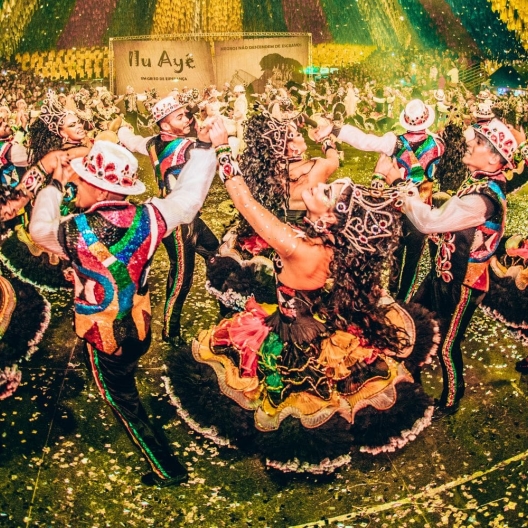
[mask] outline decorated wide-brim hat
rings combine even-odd
[[[491,104],[487,103],[479,103],[476,110],[475,110],[473,114],[475,118],[483,120],[486,119],[490,120],[494,118],[495,116],[494,112],[493,112]]]
[[[70,164],[73,169],[82,180],[98,188],[114,193],[124,195],[138,195],[144,193],[146,189],[145,184],[138,179],[138,162],[134,155],[123,147],[112,142],[102,140],[95,142],[93,147],[85,157],[73,159]]]
[[[409,131],[418,131],[427,129],[435,122],[435,112],[433,107],[425,104],[421,99],[413,99],[406,105],[405,109],[401,112],[399,121],[402,127]]]
[[[153,119],[157,123],[170,114],[175,111],[185,106],[187,102],[182,99],[178,94],[174,94],[160,100],[153,106],[151,111]]]
[[[437,89],[439,90],[434,90],[433,94],[436,100],[439,101],[443,101],[445,98],[445,93],[443,89]]]
[[[490,142],[506,161],[509,169],[514,169],[515,165],[513,156],[518,147],[517,141],[511,131],[503,122],[496,118],[492,118],[489,122],[473,124],[470,128],[473,128],[475,132],[483,136]],[[466,138],[471,137],[466,134]]]
[[[483,101],[488,100],[492,98],[492,94],[490,90],[489,89],[485,89],[485,90],[480,91],[478,95],[477,96],[479,100]]]

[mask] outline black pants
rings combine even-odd
[[[439,404],[449,406],[453,405],[463,397],[465,389],[463,374],[463,362],[461,344],[468,326],[477,307],[485,296],[485,292],[473,289],[458,283],[447,283],[436,276],[434,269],[420,286],[412,301],[418,303],[436,313],[440,327],[441,341],[438,352],[443,378],[443,388]]]
[[[184,224],[180,226],[172,233],[162,240],[168,254],[170,265],[166,289],[166,300],[164,312],[163,337],[176,337],[181,335],[181,315],[184,303],[192,285],[195,265],[195,257],[196,253],[207,259],[214,255],[219,246],[219,242],[214,234],[198,215],[191,224]]]
[[[151,332],[143,342],[133,338],[128,338],[123,342],[120,355],[110,355],[102,352],[85,342],[84,351],[87,365],[91,372],[100,393],[124,427],[128,435],[141,452],[150,465],[153,471],[161,478],[169,478],[179,475],[185,471],[170,447],[163,433],[154,428],[140,400],[136,385],[135,374],[139,360],[148,350],[151,340]]]
[[[408,219],[404,216],[403,221],[403,232],[399,245],[394,254],[395,260],[393,273],[391,273],[389,284],[389,291],[397,300],[408,301],[416,290],[418,277],[420,260],[422,256],[427,236],[418,231]]]

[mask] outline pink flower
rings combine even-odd
[[[249,252],[253,255],[257,255],[261,253],[265,249],[270,247],[265,240],[264,240],[257,234],[252,236],[244,240],[245,241],[241,244],[241,248]]]

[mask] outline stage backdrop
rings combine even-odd
[[[111,90],[117,94],[124,94],[127,85],[132,85],[137,94],[149,89],[156,88],[158,95],[162,97],[168,95],[173,88],[194,87],[202,88],[215,82],[210,43],[203,40],[171,40],[169,36],[164,40],[154,40],[147,37],[135,39],[127,38],[119,39],[110,39],[110,56]]]
[[[275,86],[280,86],[292,81],[301,84],[304,80],[303,69],[311,64],[311,34],[291,34],[291,36],[277,36],[265,38],[243,38],[236,40],[218,41],[214,42],[217,86],[221,86],[228,81],[232,86],[238,84],[246,84],[249,92],[262,93],[268,80],[272,81]]]
[[[203,34],[125,37],[110,39],[109,48],[111,90],[117,94],[124,94],[127,85],[133,86],[137,94],[156,87],[159,97],[167,95],[172,89],[185,87],[202,89],[211,84],[217,84],[219,91],[226,81],[232,85],[243,84],[248,87],[248,92],[262,93],[269,79],[276,86],[284,85],[291,81],[301,84],[304,80],[303,69],[311,64],[311,34],[305,33],[209,33]],[[231,37],[236,39],[226,40]]]

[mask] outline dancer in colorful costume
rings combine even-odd
[[[232,158],[228,144],[217,148],[221,176],[236,207],[262,239],[273,249],[278,306],[261,305],[251,298],[242,312],[201,333],[190,352],[182,349],[170,361],[169,374],[174,390],[191,417],[206,426],[212,426],[240,446],[276,461],[274,465],[283,469],[300,469],[293,459],[302,459],[314,471],[330,471],[349,460],[348,453],[354,444],[373,454],[402,447],[429,424],[432,412],[432,401],[412,376],[435,348],[436,325],[427,311],[418,307],[412,314],[385,295],[381,286],[382,274],[396,245],[400,227],[399,214],[394,208],[394,191],[365,188],[344,179],[303,191],[308,228],[307,233],[284,223],[254,198]],[[270,135],[269,146],[273,149],[273,139]]]
[[[517,147],[517,141],[507,126],[496,118],[485,124],[475,124],[466,131],[467,150],[462,160],[471,172],[470,177],[461,185],[456,194],[439,208],[432,208],[423,202],[417,190],[404,196],[404,212],[420,232],[431,235],[438,247],[433,268],[420,286],[413,300],[434,311],[439,319],[442,335],[439,357],[443,376],[443,389],[440,398],[436,401],[435,418],[441,418],[456,413],[465,391],[461,343],[476,308],[481,302],[489,288],[489,267],[490,261],[500,242],[506,221],[505,168],[513,168],[513,155]],[[386,158],[386,165],[378,170],[389,183],[396,183],[401,176],[390,160]]]
[[[86,155],[94,141],[88,138],[83,123],[74,111],[66,109],[59,101],[56,94],[50,90],[42,106],[39,116],[29,127],[29,166],[16,187],[18,194],[16,198],[12,193],[11,199],[2,208],[2,220],[8,222],[8,227],[14,227],[14,233],[2,243],[2,256],[7,266],[23,279],[47,288],[69,287],[69,283],[63,277],[63,267],[56,255],[50,254],[35,244],[28,233],[32,202],[40,190],[52,181],[52,175],[55,164],[55,154],[49,154],[59,150],[66,153],[69,159]],[[65,184],[66,191],[63,204],[63,212],[68,212],[72,207],[75,194],[75,181]]]
[[[489,291],[482,301],[482,307],[484,311],[503,324],[526,346],[528,345],[528,241],[525,235],[516,234],[503,238],[496,253],[490,261],[490,284]],[[516,164],[526,163],[528,159],[528,146],[524,132],[509,128],[520,145],[515,155]],[[528,374],[528,356],[516,363],[515,369],[522,374]]]
[[[13,187],[17,185],[25,171],[28,163],[28,157],[26,147],[14,140],[15,136],[14,130],[11,127],[8,120],[0,119],[0,185]]]
[[[313,136],[319,141],[331,134],[340,140],[360,150],[377,152],[392,156],[397,163],[403,179],[414,182],[420,188],[420,195],[425,204],[431,205],[435,169],[444,151],[444,144],[438,136],[427,130],[435,121],[434,108],[418,99],[412,99],[400,114],[400,125],[407,131],[403,134],[397,135],[391,131],[381,136],[366,133],[351,125],[336,127],[331,124],[320,125]],[[426,237],[414,228],[412,224],[404,218],[402,239],[396,254],[395,267],[391,274],[389,289],[397,299],[408,301],[416,290],[419,271],[419,264],[425,247]]]
[[[166,486],[187,480],[187,472],[174,455],[162,433],[153,427],[141,403],[134,376],[139,360],[149,349],[151,338],[151,308],[147,279],[154,253],[165,237],[180,224],[190,222],[202,205],[215,172],[214,152],[210,149],[196,149],[174,188],[165,199],[154,198],[150,203],[135,205],[125,200],[128,195],[140,195],[146,190],[144,184],[137,180],[138,161],[128,150],[111,142],[98,141],[87,156],[73,160],[70,167],[63,153],[59,159],[66,167],[58,163],[53,176],[56,183],[43,189],[37,197],[30,226],[32,236],[37,243],[72,263],[75,286],[74,310],[76,334],[84,341],[87,360],[99,391],[152,468],[141,480],[146,485]],[[61,220],[59,207],[62,196],[61,185],[66,182],[71,169],[79,175],[77,206],[87,211]]]
[[[28,360],[36,350],[49,323],[50,317],[50,306],[48,302],[38,291],[35,287],[21,280],[0,264],[0,401],[12,395],[18,387],[22,378],[22,371],[18,368]],[[13,203],[25,197],[20,190],[16,190],[8,186],[0,186],[0,218],[2,211],[16,209]]]
[[[165,196],[175,187],[179,175],[195,149],[209,149],[211,144],[203,141],[199,133],[198,138],[189,137],[191,130],[191,120],[188,114],[187,105],[191,99],[188,95],[179,94],[161,99],[152,108],[153,118],[160,128],[160,134],[147,138],[136,135],[126,126],[119,129],[118,135],[122,144],[131,151],[149,155],[154,169],[161,197]],[[188,224],[180,225],[163,240],[170,264],[167,280],[162,339],[176,346],[182,344],[181,327],[181,317],[183,306],[192,285],[196,252],[207,259],[217,250],[219,243],[215,235],[200,217],[198,211],[196,217]]]
[[[246,124],[244,141],[247,146],[240,160],[240,165],[247,183],[253,195],[268,210],[293,225],[303,225],[306,212],[302,192],[328,180],[339,166],[339,156],[334,144],[329,138],[324,141],[322,147],[324,157],[306,158],[307,145],[294,119],[275,119],[267,111],[260,109],[252,115]],[[248,297],[254,295],[258,301],[276,302],[272,262],[267,258],[271,251],[268,245],[254,230],[244,217],[240,216],[235,225],[228,230],[216,256],[208,262],[206,288],[225,306],[232,309],[242,309]]]

